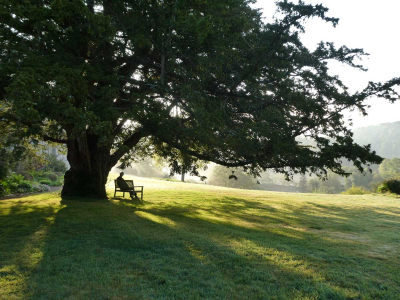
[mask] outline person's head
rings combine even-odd
[[[124,172],[121,172],[120,174],[121,178],[124,174]]]

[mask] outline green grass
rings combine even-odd
[[[144,202],[120,198],[100,202],[61,200],[57,193],[49,193],[23,198],[0,201],[0,299],[263,299],[400,299],[400,199],[395,197],[368,195],[353,196],[339,195],[296,194],[241,190],[137,178],[134,183],[144,186]]]

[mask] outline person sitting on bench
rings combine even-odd
[[[137,194],[134,190],[134,187],[130,187],[125,181],[123,178],[124,172],[121,172],[119,177],[115,180],[117,180],[118,187],[122,190],[121,191],[125,192],[125,191],[130,193],[130,196],[132,199],[137,196]]]

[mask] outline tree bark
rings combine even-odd
[[[185,182],[185,169],[183,166],[181,169],[181,181],[184,182]]]
[[[101,199],[107,198],[106,189],[105,187],[109,173],[112,167],[110,163],[111,159],[110,150],[108,147],[98,147],[98,137],[84,133],[81,137],[68,141],[67,145],[68,151],[67,158],[70,165],[70,170],[67,171],[64,178],[64,185],[61,193],[62,197],[87,197]]]

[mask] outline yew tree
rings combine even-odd
[[[244,0],[85,0],[7,0],[0,3],[1,82],[0,86],[1,118],[21,127],[26,136],[67,145],[70,168],[66,173],[62,196],[106,197],[105,184],[111,168],[119,162],[123,166],[140,157],[156,154],[167,159],[179,170],[178,161],[184,161],[190,172],[195,173],[197,159],[229,167],[240,167],[254,176],[269,168],[288,174],[309,172],[323,175],[328,169],[339,174],[345,173],[341,166],[342,158],[351,161],[359,169],[382,160],[369,147],[354,144],[351,131],[344,126],[343,113],[344,109],[358,109],[365,113],[365,101],[369,96],[382,97],[394,102],[398,96],[393,87],[400,79],[394,79],[384,83],[371,83],[361,91],[351,94],[342,81],[328,72],[328,61],[333,60],[363,70],[359,62],[365,54],[362,49],[352,49],[322,41],[316,49],[308,50],[299,39],[307,19],[320,18],[336,27],[338,19],[327,16],[328,9],[320,5],[278,1],[276,18],[270,23],[264,23],[260,11],[249,6],[256,1]],[[311,148],[296,140],[300,136],[313,140],[316,146]]]

